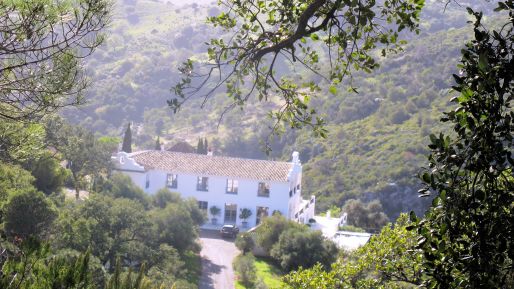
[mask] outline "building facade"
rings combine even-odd
[[[237,158],[166,151],[143,151],[132,153],[120,152],[112,158],[116,170],[129,176],[135,184],[151,195],[164,188],[177,192],[184,198],[192,197],[196,199],[200,208],[205,210],[211,222],[213,217],[218,225],[229,224],[244,225],[252,227],[260,223],[263,218],[277,212],[292,220],[305,223],[314,217],[315,201],[314,197],[304,201],[301,196],[302,166],[297,152],[293,153],[291,162],[283,162]],[[241,209],[247,209],[251,211],[251,216],[245,220],[240,218]],[[210,213],[213,206],[219,208],[219,214],[214,216]]]

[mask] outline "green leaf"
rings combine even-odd
[[[479,57],[478,68],[483,72],[485,72],[487,69],[489,63],[488,62],[488,58],[484,51],[483,53],[480,53]]]
[[[333,85],[329,87],[329,91],[332,95],[336,95],[337,94],[337,90],[336,86]]]

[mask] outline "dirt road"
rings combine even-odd
[[[200,234],[200,240],[202,247],[201,255],[202,259],[202,275],[200,280],[199,289],[234,289],[234,273],[232,267],[232,260],[239,254],[239,250],[235,247],[233,239],[221,239],[218,231],[214,231],[202,230]]]

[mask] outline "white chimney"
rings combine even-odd
[[[296,151],[295,150],[292,154],[292,162],[296,164],[299,164],[300,162],[299,157],[299,153]]]

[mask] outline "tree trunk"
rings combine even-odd
[[[78,176],[73,173],[72,173],[74,189],[75,189],[75,195],[76,201],[78,201],[80,196],[79,194],[80,192],[78,177]]]

